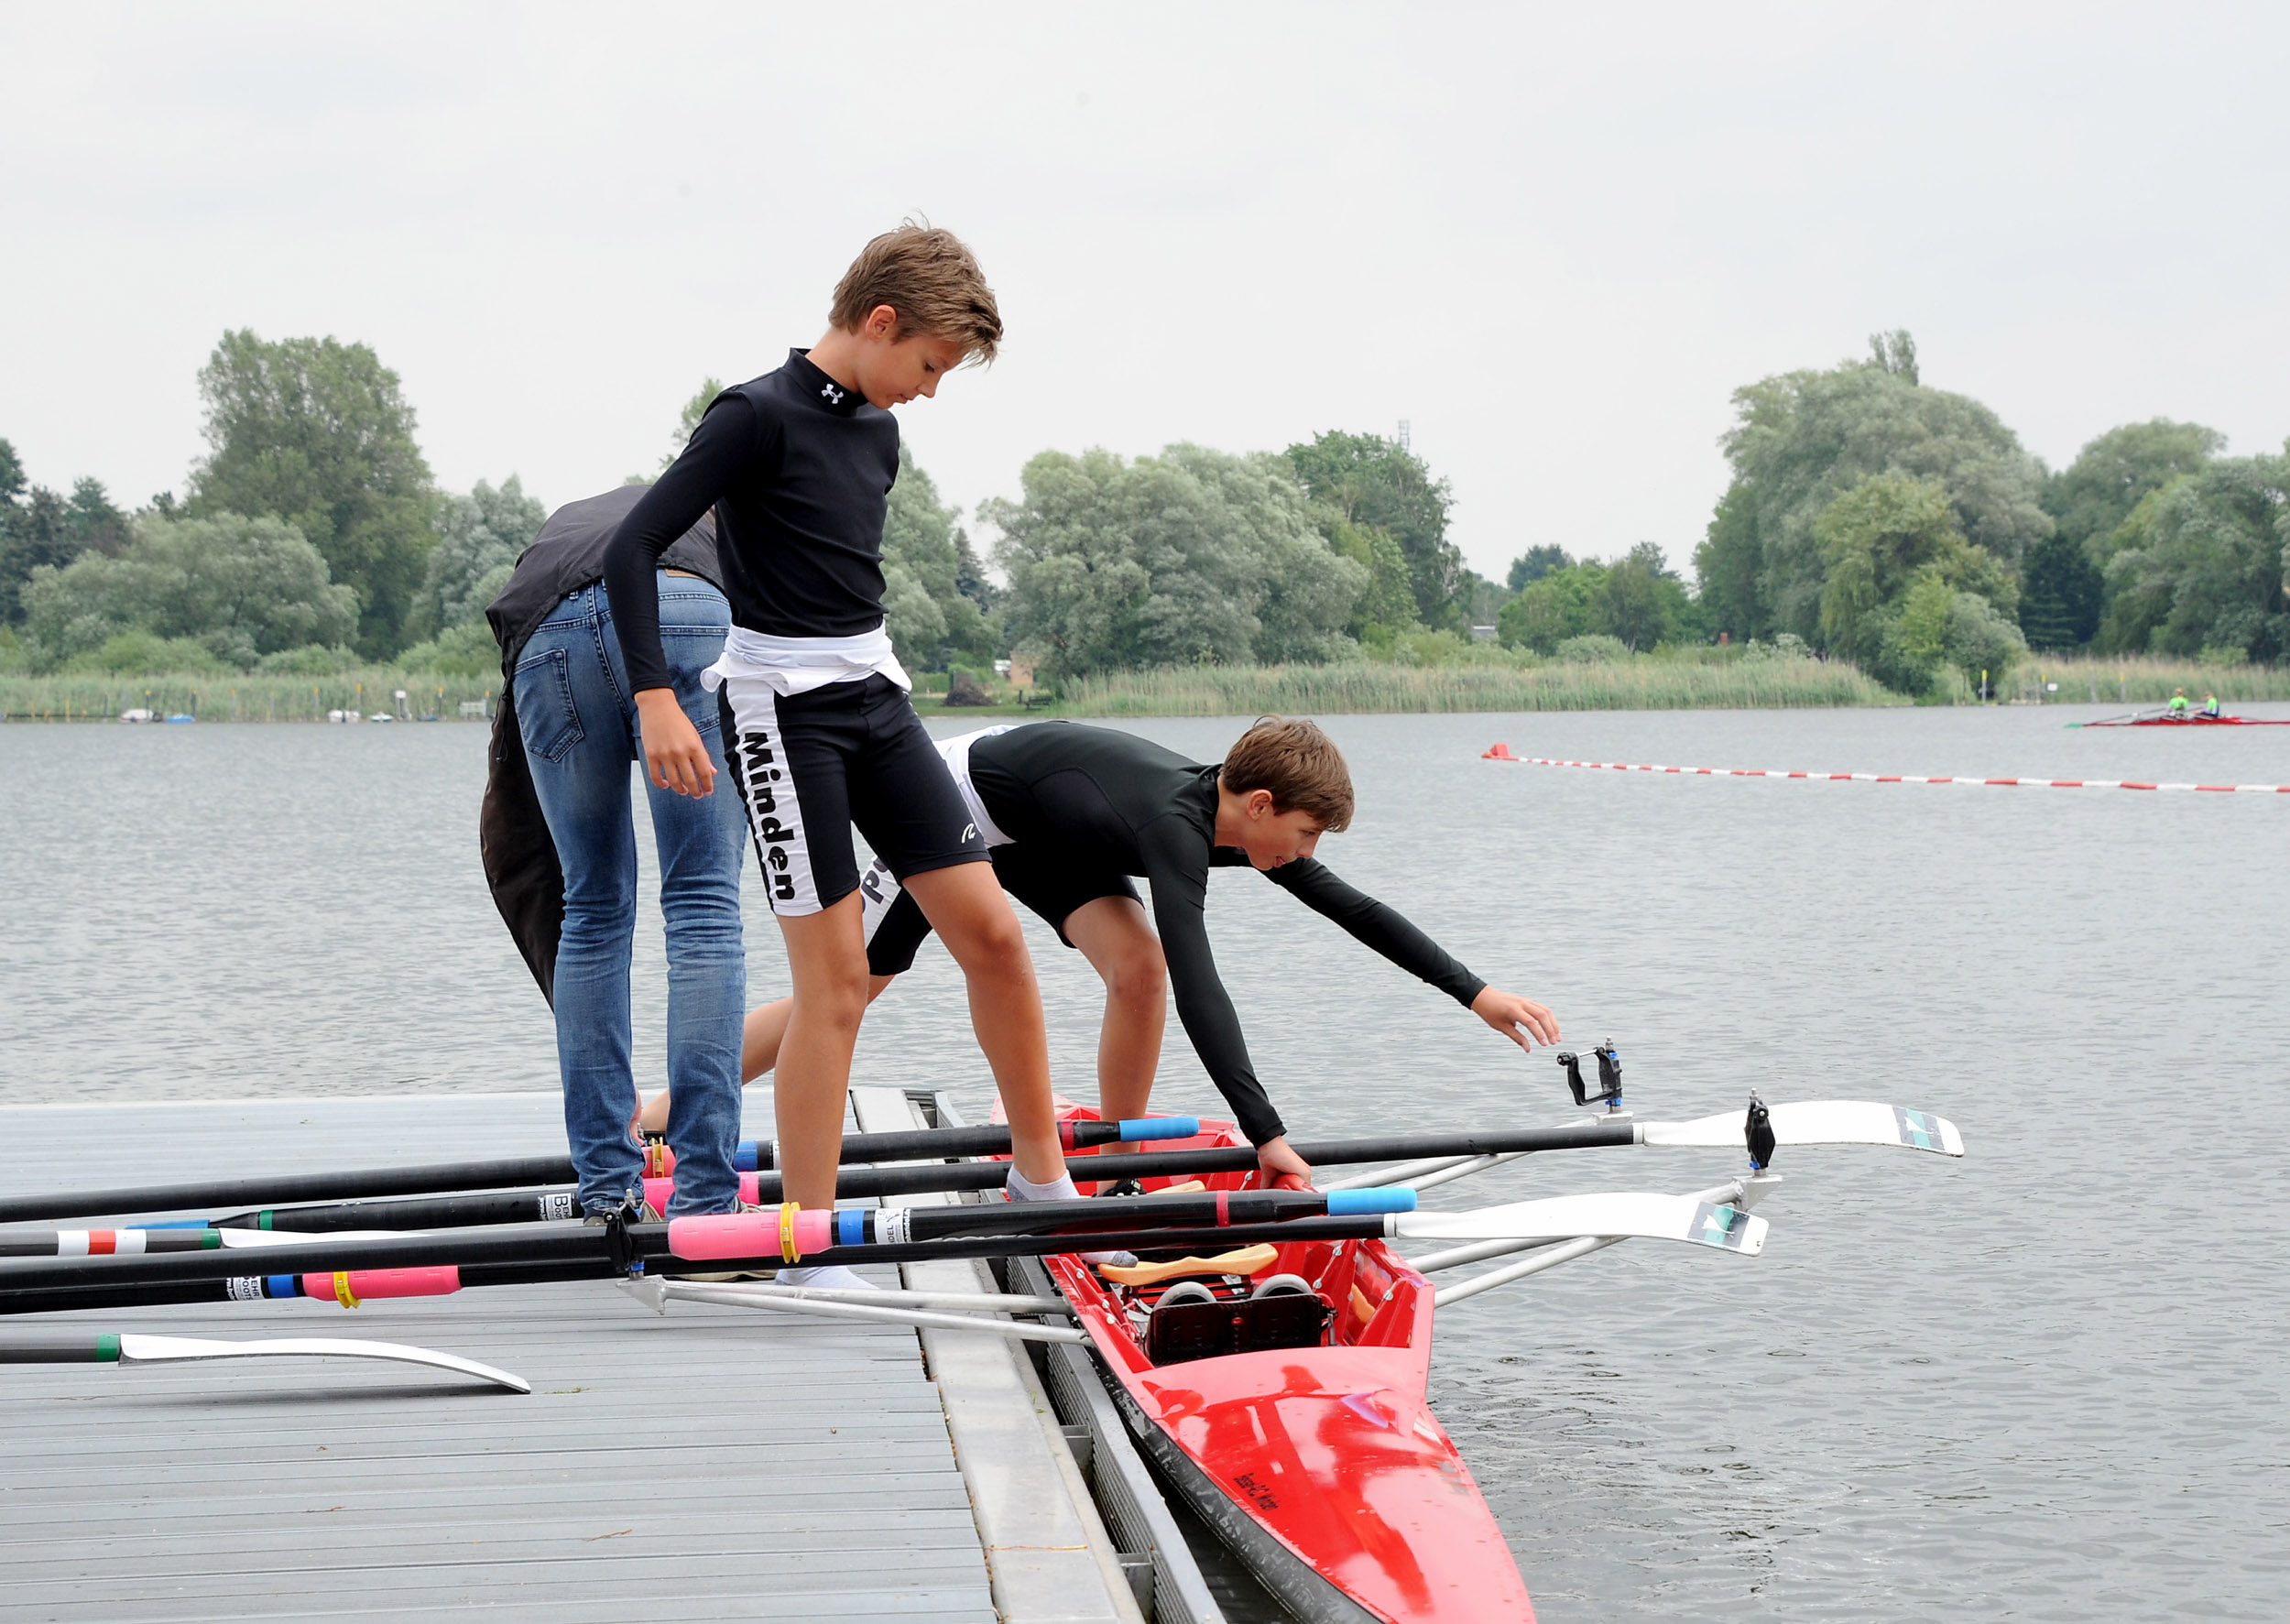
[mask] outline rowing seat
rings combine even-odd
[[[1250,1297],[1229,1300],[1168,1300],[1178,1292],[1168,1292],[1148,1315],[1144,1348],[1152,1364],[1161,1366],[1231,1354],[1321,1346],[1333,1313],[1319,1294],[1304,1289],[1270,1292]]]

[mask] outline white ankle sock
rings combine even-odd
[[[1041,1201],[1082,1199],[1069,1172],[1053,1182],[1037,1183],[1024,1178],[1013,1166],[1007,1178],[1006,1188],[1009,1201],[1020,1203]],[[1127,1266],[1136,1262],[1134,1255],[1125,1251],[1097,1251],[1079,1253],[1085,1262],[1094,1267],[1110,1264]]]
[[[1006,1188],[1010,1200],[1020,1202],[1055,1200],[1077,1200],[1081,1198],[1070,1172],[1062,1174],[1056,1181],[1039,1183],[1028,1180],[1013,1167],[1007,1177]]]
[[[792,1287],[862,1291],[873,1291],[880,1289],[845,1266],[802,1266],[779,1270],[776,1283]]]

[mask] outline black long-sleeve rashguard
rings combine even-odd
[[[736,627],[782,638],[842,638],[872,631],[884,621],[881,542],[889,493],[897,477],[900,432],[895,418],[833,380],[798,350],[780,369],[724,391],[710,406],[682,453],[629,513],[605,555],[605,579],[633,690],[671,686],[660,639],[655,571],[660,555],[714,507],[722,582]]]
[[[1208,868],[1249,865],[1245,852],[1215,845],[1218,767],[1200,765],[1133,735],[1066,723],[1047,723],[1011,729],[979,740],[968,752],[971,778],[988,815],[1017,845],[1055,851],[1077,864],[1096,864],[1148,880],[1181,1022],[1210,1076],[1252,1143],[1262,1145],[1285,1130],[1254,1070],[1238,1017],[1218,974],[1207,937],[1205,910]],[[1344,882],[1317,859],[1302,859],[1263,872],[1265,877],[1384,957],[1468,1007],[1487,985],[1400,913]]]

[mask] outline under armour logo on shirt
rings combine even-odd
[[[821,396],[831,405],[839,405],[844,397],[844,391],[831,383],[823,387],[820,392]]]

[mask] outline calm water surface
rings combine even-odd
[[[1966,1161],[1872,1151],[1784,1152],[1762,1259],[1628,1246],[1455,1307],[1442,1320],[1433,1396],[1499,1515],[1545,1619],[2276,1619],[2290,1614],[2290,1332],[2282,1217],[2290,1117],[2289,799],[1643,777],[1481,762],[1497,737],[1522,755],[1828,770],[2290,783],[2290,730],[2068,732],[2060,709],[1335,718],[1361,789],[1358,826],[1322,849],[1337,870],[1414,916],[1483,975],[1553,1005],[1573,1041],[1619,1041],[1638,1113],[1673,1119],[1736,1107],[1753,1085],[1771,1097],[1874,1097],[1941,1110],[1965,1128]],[[474,830],[485,739],[477,727],[0,727],[0,1101],[551,1089],[552,1029],[481,884]],[[1216,947],[1263,1072],[1299,1136],[1563,1119],[1561,1080],[1248,873],[1220,872],[1211,905]],[[987,1093],[952,965],[934,949],[868,1021],[859,1063],[867,1081],[947,1085],[977,1108]],[[1588,1188],[1693,1189],[1732,1174],[1736,1154],[1633,1150],[1546,1158],[1435,1193],[1446,1207]],[[1085,966],[1030,920],[1063,1088],[1089,1095],[1098,992]],[[658,1074],[662,986],[657,920],[639,940],[638,1057]],[[1158,1105],[1216,1103],[1173,1023]],[[753,996],[785,987],[777,934],[750,890]],[[1137,724],[1172,747],[1214,759],[1238,721]]]

